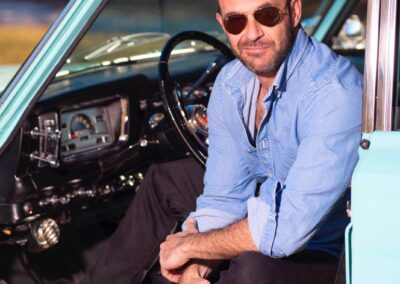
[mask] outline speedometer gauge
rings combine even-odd
[[[97,155],[98,151],[110,147],[116,140],[114,134],[122,131],[116,128],[121,125],[121,129],[126,129],[125,123],[121,123],[126,119],[128,113],[126,109],[122,109],[122,105],[119,98],[114,99],[116,100],[108,101],[104,104],[95,105],[87,108],[82,108],[64,112],[61,113],[61,127],[62,131],[61,140],[61,155],[64,161],[75,161],[85,157]],[[120,116],[113,114],[111,121],[109,113],[120,113]],[[115,132],[111,127],[116,126]],[[79,108],[79,105],[74,106]]]
[[[90,119],[87,115],[83,114],[76,114],[71,120],[70,127],[70,131],[71,139],[75,139],[86,135],[93,134],[95,131],[94,127]]]

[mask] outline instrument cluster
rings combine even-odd
[[[103,148],[114,143],[115,139],[110,127],[109,118],[105,107],[99,106],[101,107],[92,107],[75,111],[66,112],[61,114],[61,156],[66,156],[87,151],[92,149]]]

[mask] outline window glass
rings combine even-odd
[[[302,18],[301,22],[302,26],[306,32],[311,36],[320,22],[323,16],[332,4],[333,0],[302,0]]]
[[[366,24],[367,4],[368,0],[360,0],[343,24],[338,34],[333,38],[332,43],[332,48],[338,50],[364,50],[366,41]]]
[[[366,42],[366,27],[367,5],[368,0],[359,0],[354,6],[350,13],[346,14],[344,19],[338,19],[343,22],[343,23],[337,33],[333,36],[329,42],[332,48],[339,54],[346,56],[357,68],[362,74],[364,71],[365,50]]]
[[[0,0],[0,89],[0,93],[2,91],[21,65],[37,44],[60,13],[68,1],[64,0],[52,1],[54,0],[32,0],[26,1],[4,0]]]
[[[173,34],[185,30],[216,31],[220,31],[213,11],[217,11],[216,1],[201,1],[185,0],[187,1],[173,0],[115,0],[109,2],[106,8],[101,14],[90,30],[85,36],[75,53],[84,50],[96,44],[104,43],[104,41],[116,36],[124,36],[141,33],[164,33]]]
[[[197,30],[211,33],[215,35],[222,35],[222,31],[215,19],[215,13],[218,9],[216,1],[174,0],[113,0],[108,3],[106,7],[86,34],[57,76],[60,77],[89,69],[96,68],[101,65],[128,60],[134,62],[138,57],[156,59],[162,48],[171,35],[186,30]]]

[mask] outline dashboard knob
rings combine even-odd
[[[55,245],[59,242],[60,232],[59,226],[56,221],[50,218],[45,218],[47,219],[42,219],[35,222],[32,226],[31,232],[34,240],[36,244],[36,250],[43,250],[51,247]]]
[[[140,142],[140,146],[143,147],[147,147],[148,143],[148,140],[144,139],[143,138]]]

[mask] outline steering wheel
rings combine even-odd
[[[159,77],[160,91],[163,98],[165,109],[179,135],[183,140],[189,151],[204,168],[207,157],[208,141],[208,124],[206,112],[206,107],[208,102],[209,96],[205,98],[196,94],[196,90],[209,80],[212,75],[228,62],[232,60],[234,56],[229,48],[223,43],[214,37],[204,33],[196,31],[186,31],[171,37],[164,47],[159,60]],[[175,47],[185,41],[199,41],[213,47],[218,51],[218,55],[208,66],[189,91],[183,92],[178,83],[172,82],[169,70],[169,60]]]

